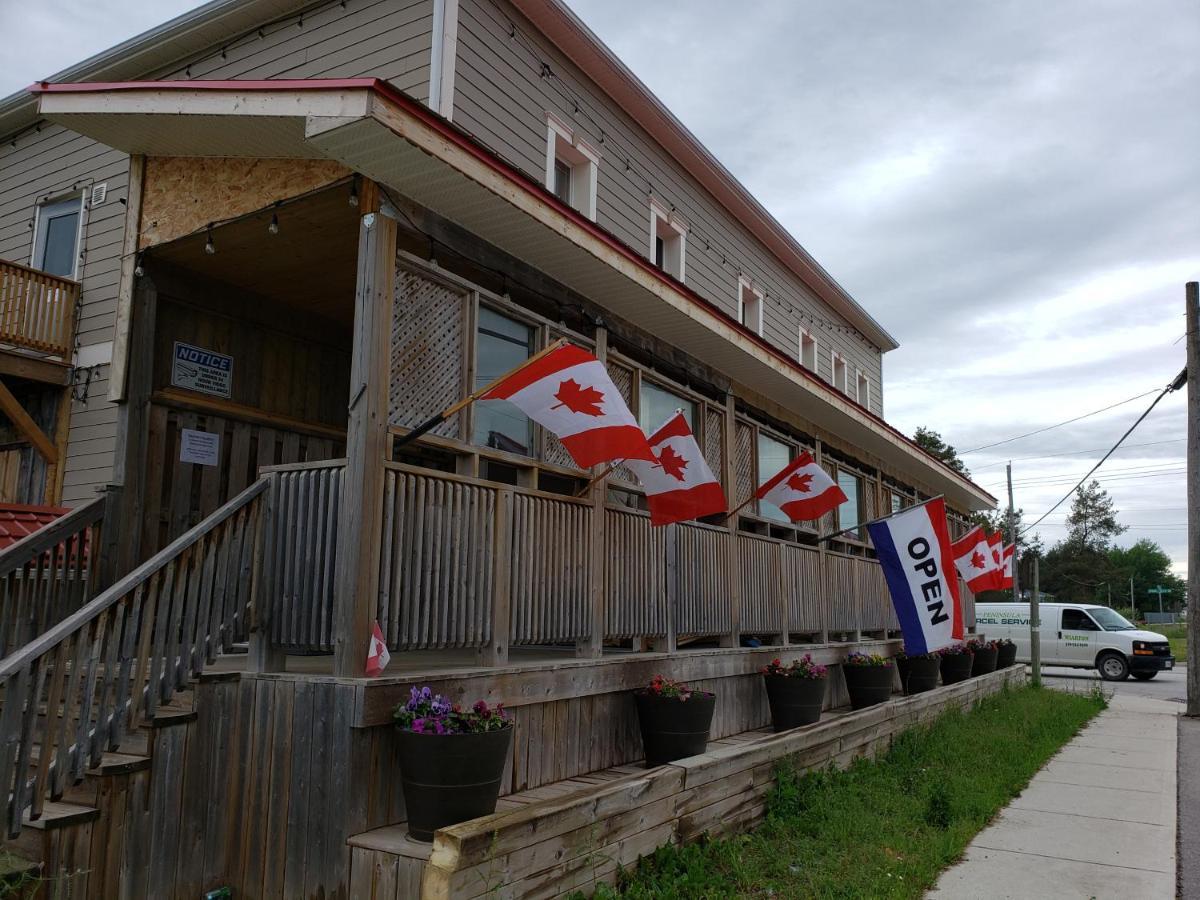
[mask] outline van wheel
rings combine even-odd
[[[1152,679],[1157,675],[1157,671],[1139,671],[1131,673],[1135,679],[1142,681],[1147,681]]]
[[[1097,666],[1102,679],[1112,681],[1122,681],[1127,679],[1129,675],[1129,667],[1124,657],[1117,653],[1109,653],[1101,654]]]

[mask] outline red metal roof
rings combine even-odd
[[[62,507],[0,503],[0,550],[4,550],[21,539],[49,524],[70,511],[70,509]]]

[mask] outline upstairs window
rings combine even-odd
[[[547,115],[547,154],[545,179],[546,187],[560,200],[594,221],[596,217],[596,201],[599,155],[587,142],[576,136],[564,122],[552,114]]]
[[[530,326],[480,305],[476,341],[476,364],[474,385],[477,390],[520,364],[530,356],[534,331]],[[480,401],[473,404],[474,416],[474,444],[523,455],[530,455],[533,444],[532,422],[512,404],[502,400]]]
[[[846,361],[835,351],[831,351],[831,381],[834,387],[844,393],[849,395],[848,376],[848,371]]]
[[[799,331],[798,348],[798,360],[803,368],[815,373],[817,370],[817,342],[814,335],[801,327]]]
[[[57,276],[75,279],[77,270],[83,202],[82,195],[41,204],[37,208],[34,240],[31,267]]]
[[[651,200],[650,213],[650,258],[656,266],[680,281],[684,281],[686,228],[674,215],[655,202]]]
[[[870,406],[870,386],[869,381],[865,373],[860,369],[856,369],[856,396],[857,402],[866,408]]]
[[[744,326],[761,335],[763,330],[763,292],[754,286],[751,281],[740,277],[738,284],[738,320]]]

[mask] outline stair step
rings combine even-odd
[[[147,756],[121,751],[103,752],[99,766],[85,769],[85,774],[102,776],[124,774],[149,768],[152,760]],[[31,768],[36,768],[40,760],[41,754],[41,745],[36,745],[31,749],[30,758]]]
[[[45,801],[42,814],[37,820],[30,820],[28,810],[23,819],[23,830],[45,831],[58,829],[95,820],[99,815],[99,810],[94,807],[63,801]]]

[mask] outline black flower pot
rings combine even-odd
[[[940,668],[940,659],[936,657],[918,657],[898,659],[897,664],[902,687],[906,695],[921,693],[934,689],[937,685]]]
[[[768,674],[764,677],[774,730],[778,732],[815,723],[819,720],[826,691],[826,679],[795,677]]]
[[[981,647],[974,650],[974,659],[971,671],[971,676],[975,677],[995,671],[997,664],[998,650],[994,647]]]
[[[893,666],[843,665],[842,670],[844,674],[851,703],[851,708],[857,710],[881,703],[890,699],[892,692],[894,672]]]
[[[711,723],[715,707],[715,694],[692,693],[685,701],[650,694],[634,693],[645,753],[645,767],[650,768],[679,759],[704,753],[707,745]]]
[[[440,828],[494,813],[499,793],[501,778],[511,743],[513,727],[509,724],[497,730],[479,733],[443,735],[399,731],[399,748],[402,783],[408,818],[408,834],[415,840],[428,842],[433,840],[434,832]]]
[[[1017,647],[1015,643],[1001,645],[998,650],[996,669],[1003,669],[1014,665],[1016,659]]]
[[[968,653],[954,655],[945,655],[941,659],[940,667],[943,685],[949,685],[964,681],[972,676],[973,655]]]

